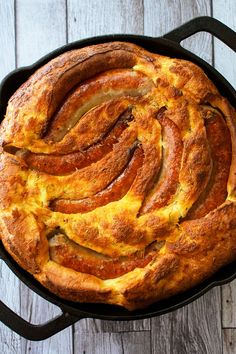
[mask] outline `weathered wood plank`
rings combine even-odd
[[[5,75],[15,68],[15,38],[14,15],[14,0],[7,1],[0,1],[0,55],[1,59],[0,70],[0,82],[4,77]],[[20,304],[19,281],[4,263],[0,261],[0,299],[14,311],[19,313],[20,309]],[[0,322],[0,353],[13,353],[18,354],[20,349],[20,337],[14,333]]]
[[[25,0],[17,0],[16,5],[16,18],[17,40],[16,44],[17,52],[17,62],[18,66],[22,66],[30,64],[37,60],[42,56],[52,50],[66,43],[66,9],[64,0],[35,1]],[[21,284],[21,316],[32,323],[43,323],[53,318],[59,311],[56,307],[50,304],[31,291],[23,284]],[[59,353],[73,353],[72,338],[72,327],[56,335],[51,338],[39,343],[29,341],[22,338],[21,343],[21,353]]]
[[[150,319],[133,321],[104,321],[89,319],[83,319],[78,322],[75,326],[76,330],[76,334],[77,332],[86,333],[98,333],[103,332],[101,333],[112,332],[124,332],[129,331],[127,332],[136,331],[149,331],[150,329]]]
[[[220,293],[219,289],[213,289],[204,296],[187,306],[172,313],[152,319],[152,339],[153,353],[190,354],[222,354],[221,323],[220,298]]]
[[[48,52],[66,43],[66,17],[65,0],[37,0],[33,1],[29,0],[16,0],[16,12],[17,16],[16,18],[17,40],[16,46],[17,52],[17,62],[18,66],[31,64]]]
[[[82,1],[68,0],[68,38],[69,42],[91,36],[112,33],[143,33],[143,4],[141,0],[134,0],[126,2],[122,1],[109,1],[105,2],[97,0],[93,0],[88,3]],[[143,330],[150,330],[150,321],[148,320],[131,322],[119,322],[103,321],[88,319],[83,319],[75,325],[76,330],[75,338],[81,334],[79,333],[116,332]]]
[[[223,354],[235,354],[236,352],[236,329],[224,329],[223,332]]]
[[[232,327],[236,328],[236,316],[235,312],[236,308],[236,280],[226,285],[222,286],[222,324],[223,328]]]
[[[18,279],[3,262],[0,262],[0,296],[1,300],[15,312],[19,314],[20,312],[20,300],[19,281]],[[16,354],[20,353],[21,338],[13,332],[0,322],[0,353],[9,354]]]
[[[222,42],[215,38],[214,39],[214,50],[215,66],[217,70],[221,72],[226,79],[236,88],[236,54],[230,49]],[[231,28],[236,32],[236,0],[229,0],[222,2],[222,0],[213,0],[213,16]]]
[[[108,1],[90,0],[90,2],[73,0],[68,0],[68,36],[69,42],[88,37],[112,33],[130,33],[143,34],[143,0],[134,0],[126,1],[118,0]]]
[[[144,0],[144,34],[152,36],[161,36],[189,20],[198,16],[211,15],[211,0],[200,0],[196,1],[192,0],[172,0],[162,1],[154,2],[150,0]],[[203,32],[195,35],[183,41],[182,44],[185,48],[195,53],[211,64],[212,58],[212,46],[211,35]]]
[[[84,354],[136,354],[151,353],[151,343],[150,332],[137,332],[115,333],[101,333],[89,334],[85,337],[80,331],[75,337],[75,353]]]
[[[14,0],[8,1],[0,1],[0,54],[1,58],[0,73],[0,82],[5,75],[15,68],[15,37],[14,14]]]

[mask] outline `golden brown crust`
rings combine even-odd
[[[135,45],[123,42],[113,42],[70,51],[59,56],[35,72],[16,92],[9,101],[6,116],[1,125],[0,182],[0,236],[6,249],[18,263],[46,287],[59,296],[73,301],[117,304],[132,310],[145,307],[154,302],[181,292],[201,282],[236,257],[236,113],[225,98],[221,97],[214,85],[196,64],[151,53]]]

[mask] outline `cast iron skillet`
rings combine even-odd
[[[33,325],[25,321],[0,301],[0,320],[11,329],[27,339],[34,340],[40,340],[45,339],[83,318],[94,318],[108,320],[134,320],[152,317],[161,315],[177,309],[193,301],[215,286],[224,284],[236,278],[236,262],[224,267],[213,276],[199,285],[183,293],[166,300],[157,302],[146,309],[130,312],[118,306],[99,304],[85,304],[75,303],[61,299],[51,293],[37,282],[33,277],[18,266],[17,264],[5,250],[0,241],[0,257],[18,277],[22,281],[30,288],[45,299],[60,307],[62,311],[61,315],[42,325]],[[0,89],[0,117],[3,118],[6,110],[7,103],[10,97],[16,90],[34,71],[53,58],[66,51],[90,45],[112,41],[125,41],[132,42],[139,45],[152,52],[173,57],[186,59],[194,62],[204,69],[209,78],[213,81],[223,96],[227,97],[232,105],[236,106],[236,93],[232,86],[212,67],[204,61],[192,53],[182,48],[180,42],[184,39],[200,31],[207,31],[220,39],[236,52],[236,33],[215,19],[208,17],[199,17],[186,23],[174,30],[159,38],[154,38],[145,36],[131,35],[110,35],[95,37],[78,41],[64,46],[56,50],[45,56],[33,65],[15,70],[6,77],[1,84]]]

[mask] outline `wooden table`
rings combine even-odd
[[[68,42],[91,36],[109,33],[132,33],[159,36],[188,20],[197,16],[206,15],[216,17],[236,31],[236,0],[230,0],[100,0],[0,0],[0,80],[12,69],[34,62],[46,53]],[[0,354],[22,354],[27,353],[36,354],[60,354],[133,353],[138,354],[147,353],[163,354],[167,353],[190,354],[205,354],[236,353],[236,281],[221,288],[215,288],[193,303],[175,312],[156,318],[130,322],[113,322],[88,319],[79,322],[47,340],[39,342],[32,342],[18,336],[3,325],[0,325]],[[42,323],[59,313],[59,309],[52,305],[33,293],[13,275],[4,264],[0,264],[0,298],[22,317],[33,323]],[[214,65],[236,88],[236,55],[219,41],[204,33],[200,33],[185,41],[183,45]]]

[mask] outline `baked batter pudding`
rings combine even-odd
[[[1,239],[4,246],[18,264],[30,273],[42,284],[52,292],[65,299],[81,302],[98,302],[121,305],[130,310],[146,307],[152,303],[190,288],[207,278],[224,265],[236,259],[236,113],[225,98],[221,96],[214,85],[199,67],[188,61],[153,54],[133,44],[122,42],[111,42],[65,52],[36,71],[15,93],[9,101],[6,114],[0,129],[1,144],[0,165],[0,210]]]

